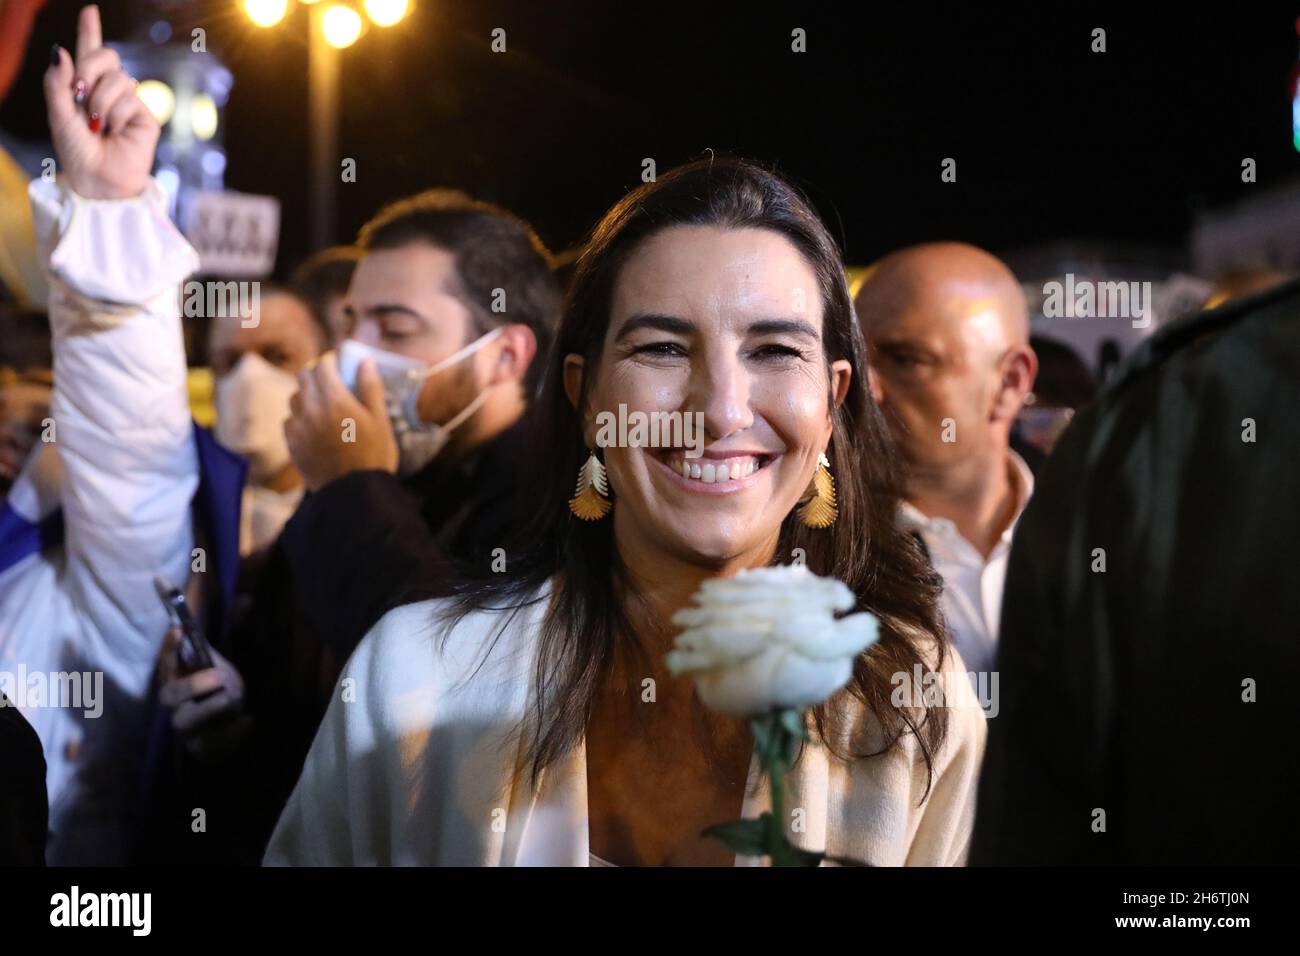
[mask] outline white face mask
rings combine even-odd
[[[499,327],[480,337],[452,355],[430,366],[405,356],[370,346],[352,339],[345,340],[338,349],[339,372],[344,384],[355,393],[360,365],[365,358],[373,358],[384,386],[386,403],[399,448],[399,476],[406,477],[423,468],[443,450],[455,429],[470,417],[487,399],[489,388],[485,388],[463,409],[447,422],[442,424],[425,422],[419,416],[418,401],[425,381],[431,376],[454,366],[495,338],[503,330]]]
[[[214,399],[217,415],[215,434],[220,443],[248,459],[250,463],[250,478],[258,483],[267,481],[291,461],[283,426],[290,415],[290,399],[298,389],[297,377],[274,366],[255,353],[244,353],[232,370],[216,381]]]

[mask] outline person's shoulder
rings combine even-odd
[[[401,605],[390,610],[377,622],[372,632],[376,643],[386,647],[401,647],[413,642],[423,642],[435,634],[458,644],[472,643],[492,633],[504,631],[513,635],[534,622],[538,608],[544,608],[547,588],[543,588],[514,600],[503,601],[500,606],[480,607],[462,605],[456,597],[444,596]]]
[[[917,647],[926,663],[919,675],[915,670],[906,676],[905,683],[894,685],[892,703],[910,707],[926,721],[941,713],[945,722],[943,740],[938,750],[927,757],[923,752],[916,734],[910,732],[901,740],[906,750],[910,752],[916,765],[927,764],[933,767],[935,779],[951,774],[969,775],[982,761],[988,733],[986,709],[972,682],[982,676],[970,672],[956,647],[948,640],[932,636],[918,643]]]
[[[1163,463],[1182,462],[1178,468],[1191,474],[1196,470],[1182,458],[1211,457],[1219,468],[1225,461],[1236,461],[1239,467],[1253,467],[1253,460],[1224,458],[1218,445],[1206,441],[1198,424],[1203,417],[1216,422],[1229,396],[1250,407],[1289,381],[1296,362],[1300,360],[1300,279],[1171,323],[1154,333],[1126,359],[1095,401],[1078,412],[1048,458],[1017,534],[1017,541],[1033,542],[1035,559],[1049,559],[1059,552],[1060,530],[1097,512],[1083,497],[1093,483],[1104,482],[1111,500],[1116,500],[1117,483],[1129,476],[1134,483],[1145,481],[1146,471],[1118,467],[1127,451],[1154,434],[1161,434]],[[1216,401],[1191,401],[1212,396]]]
[[[972,685],[972,677],[956,648],[945,638],[922,629],[895,623],[894,627],[907,637],[916,653],[913,663],[877,678],[887,682],[884,705],[905,712],[908,726],[894,745],[898,754],[915,763],[925,762],[926,758],[917,735],[937,712],[942,712],[946,720],[943,750],[938,763],[947,764],[957,752],[981,754],[987,733],[985,710]],[[831,699],[831,712],[838,718],[831,726],[838,748],[865,754],[879,750],[888,742],[882,722],[862,699],[846,690]]]
[[[385,613],[360,642],[354,655],[354,661],[365,661],[404,655],[417,647],[425,645],[440,629],[438,625],[447,612],[450,601],[444,598],[416,602],[398,606]]]
[[[985,706],[976,692],[974,682],[982,676],[970,672],[956,646],[949,640],[933,634],[917,631],[914,636],[914,646],[924,663],[910,672],[894,675],[891,702],[896,706],[927,710],[942,709],[947,720],[944,749],[951,759],[959,750],[981,754],[987,734]]]
[[[344,678],[358,678],[388,694],[398,694],[432,686],[445,686],[482,674],[499,678],[503,670],[514,671],[529,661],[538,622],[539,609],[545,602],[536,594],[502,607],[465,609],[448,596],[398,606],[387,612],[361,641],[344,671]]]
[[[895,624],[895,628],[906,637],[920,659],[922,675],[931,672],[944,675],[955,674],[968,675],[967,666],[951,638],[919,627]],[[914,672],[908,676],[914,679],[918,675]]]
[[[946,649],[942,669],[944,694],[943,703],[950,713],[949,729],[955,740],[966,746],[972,746],[981,752],[987,733],[987,717],[990,707],[996,706],[996,700],[983,698],[986,692],[996,696],[996,670],[984,673],[970,671],[955,646],[949,644]],[[975,692],[978,685],[981,693]]]
[[[1127,393],[1138,383],[1160,374],[1186,374],[1189,368],[1214,369],[1227,362],[1235,375],[1239,372],[1243,353],[1272,357],[1278,350],[1294,350],[1300,343],[1300,280],[1292,280],[1258,294],[1229,301],[1221,306],[1180,319],[1158,330],[1127,358],[1103,391],[1103,400],[1113,400]]]

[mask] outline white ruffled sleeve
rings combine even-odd
[[[105,670],[105,677],[131,696],[144,695],[167,621],[151,580],[158,573],[181,585],[188,578],[192,544],[190,504],[199,479],[186,386],[186,363],[179,317],[180,283],[199,266],[197,254],[167,218],[165,195],[153,180],[142,196],[127,200],[87,200],[55,184],[38,179],[29,188],[38,247],[50,274],[49,309],[54,351],[53,439],[63,468],[61,492],[68,563],[65,587],[77,613],[82,652]]]

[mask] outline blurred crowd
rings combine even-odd
[[[66,863],[727,862],[686,832],[737,808],[751,747],[742,725],[702,717],[657,663],[626,648],[661,649],[672,614],[704,578],[805,555],[811,571],[844,579],[885,631],[853,676],[849,753],[796,780],[826,846],[879,863],[1265,862],[1298,850],[1284,801],[1297,784],[1294,755],[1277,746],[1265,698],[1281,699],[1294,645],[1300,358],[1300,285],[1282,274],[1228,275],[1200,313],[1161,328],[1103,380],[1068,343],[1035,333],[1018,277],[990,251],[945,240],[898,249],[872,265],[850,291],[838,250],[801,196],[775,173],[741,160],[706,160],[666,174],[614,204],[570,269],[518,215],[455,190],[431,189],[380,208],[349,245],[320,250],[278,282],[259,282],[255,307],[181,320],[178,289],[198,263],[148,177],[156,132],[88,14],[75,51],[55,49],[45,87],[60,176],[30,186],[33,247],[49,288],[42,304],[9,273],[0,313],[0,670],[6,673],[0,795],[0,861]],[[703,413],[705,462],[596,447],[589,415],[623,404]],[[966,674],[977,707],[899,716],[887,704],[890,676],[912,666]],[[544,806],[580,740],[582,796],[518,823],[519,807]],[[817,493],[821,468],[835,478],[831,530],[801,524],[795,507]],[[647,674],[659,680],[662,719],[624,715]],[[523,748],[495,756],[505,716],[532,728]],[[57,698],[55,675],[91,675],[76,706]],[[484,647],[483,663],[460,692],[449,676]],[[598,522],[571,505],[575,475],[579,492],[600,497]],[[196,368],[211,370],[211,409],[189,389]],[[446,648],[433,639],[435,612],[454,618]],[[498,662],[496,646],[528,652],[519,667]],[[782,305],[789,287],[811,290],[805,307]],[[29,675],[45,675],[45,700],[32,696]]]

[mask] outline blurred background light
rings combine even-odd
[[[190,125],[196,139],[205,141],[210,139],[215,135],[218,124],[218,111],[215,103],[211,96],[206,93],[198,93],[192,99],[190,105]]]
[[[287,10],[288,0],[244,0],[244,8],[249,18],[257,25],[263,27],[272,27],[283,18]]]
[[[325,39],[333,47],[341,49],[351,46],[360,36],[363,24],[360,15],[349,7],[334,5],[325,11],[322,22]]]
[[[173,113],[175,106],[175,95],[171,88],[164,82],[154,79],[150,79],[141,82],[137,89],[137,94],[161,126],[166,125]]]
[[[201,165],[205,174],[212,177],[221,177],[225,170],[227,161],[224,153],[220,149],[210,148],[204,151],[201,161]]]
[[[180,176],[178,171],[174,166],[166,165],[160,165],[155,174],[155,178],[160,186],[169,197],[175,197],[180,185]]]
[[[409,7],[409,0],[365,0],[364,8],[369,19],[378,26],[383,27],[391,26],[399,22],[408,11]]]

